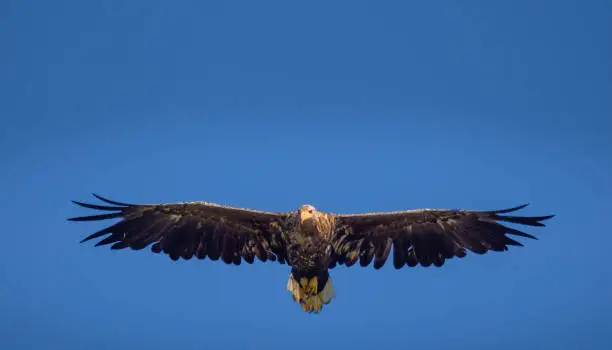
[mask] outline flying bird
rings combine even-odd
[[[255,259],[286,264],[291,267],[287,287],[293,299],[304,311],[317,313],[336,296],[328,271],[338,265],[352,266],[358,262],[363,267],[372,265],[375,270],[384,266],[393,249],[392,259],[394,268],[422,266],[442,266],[447,259],[465,257],[467,250],[477,254],[483,254],[489,251],[507,251],[509,246],[523,246],[507,235],[536,239],[533,235],[505,226],[501,222],[533,226],[546,226],[541,222],[555,215],[533,217],[504,215],[525,208],[527,204],[511,208],[493,211],[449,209],[423,209],[355,214],[338,214],[319,211],[312,205],[306,204],[293,211],[285,212],[270,212],[203,202],[193,202],[150,204],[128,204],[109,200],[95,194],[96,198],[110,205],[98,205],[72,201],[79,206],[107,212],[103,214],[70,218],[69,221],[89,221],[115,219],[121,220],[86,237],[81,242],[103,237],[95,246],[109,245],[114,250],[128,248],[139,251],[152,244],[151,252],[166,254],[172,260],[197,258],[201,259],[220,260],[227,264],[240,265],[242,261],[251,264]]]

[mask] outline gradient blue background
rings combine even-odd
[[[607,349],[612,348],[612,284],[609,261],[612,159],[612,38],[610,1],[199,1],[2,1],[0,5],[0,129],[2,248],[0,259],[0,349],[365,349]],[[68,223],[64,218],[91,213],[71,204],[69,200],[91,201],[91,191],[121,201],[141,203],[200,200],[271,210],[290,210],[307,201],[332,212],[384,211],[421,207],[495,209],[531,202],[524,215],[558,214],[546,227],[529,230],[541,238],[507,252],[451,260],[442,268],[340,268],[331,271],[338,297],[318,315],[304,314],[285,289],[288,266],[261,262],[237,267],[208,261],[174,262],[148,251],[112,251],[78,243],[81,238],[109,223]]]

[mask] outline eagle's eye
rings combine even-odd
[[[309,209],[308,212],[308,213],[312,214],[313,213],[313,209]]]

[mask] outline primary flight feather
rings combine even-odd
[[[504,215],[522,209],[527,205],[495,211],[484,211],[449,209],[425,209],[357,214],[340,214],[320,212],[314,206],[306,204],[291,212],[269,212],[201,202],[150,204],[127,204],[109,200],[95,194],[96,198],[110,205],[96,205],[73,201],[76,205],[105,212],[105,214],[70,218],[69,221],[89,221],[111,219],[121,220],[86,237],[82,242],[103,237],[95,246],[112,244],[111,249],[129,248],[139,250],[151,245],[151,252],[167,254],[172,260],[197,258],[223,261],[228,264],[240,265],[243,260],[250,264],[257,258],[261,261],[275,261],[292,266],[287,286],[293,298],[305,311],[318,313],[335,295],[328,271],[338,265],[352,266],[359,261],[360,266],[372,265],[375,269],[382,268],[394,248],[392,259],[395,268],[435,265],[441,267],[447,259],[466,256],[466,249],[480,255],[490,251],[505,251],[510,246],[523,246],[506,235],[512,235],[535,239],[533,235],[505,226],[501,222],[533,226],[544,226],[543,221],[551,218],[555,215],[531,217]]]

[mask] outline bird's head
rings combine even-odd
[[[308,220],[316,218],[316,217],[318,213],[315,207],[311,205],[307,204],[305,204],[300,207],[298,211],[300,220],[300,223],[304,224],[303,223]]]

